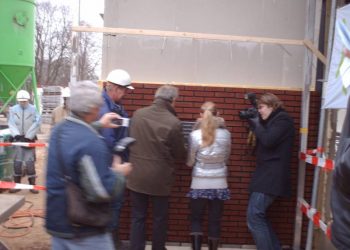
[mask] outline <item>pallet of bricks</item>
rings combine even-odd
[[[52,123],[51,122],[51,116],[53,109],[54,109],[62,103],[62,89],[64,89],[60,86],[46,86],[48,87],[43,87],[43,93],[41,98],[42,108],[42,122],[48,124]]]

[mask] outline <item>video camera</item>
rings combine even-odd
[[[244,98],[247,100],[249,100],[252,106],[252,107],[249,108],[241,111],[239,111],[239,115],[240,119],[245,120],[247,120],[258,116],[258,111],[256,94],[254,93],[247,93]]]

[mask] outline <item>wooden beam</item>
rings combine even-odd
[[[278,90],[300,91],[302,91],[301,87],[279,86],[266,84],[256,85],[251,85],[248,83],[201,83],[179,82],[153,82],[133,80],[132,83],[139,84],[151,84],[158,85],[171,84],[179,86],[193,86],[198,87],[196,86],[205,87],[218,87],[225,88],[256,89],[262,89],[267,90],[265,89]],[[315,91],[315,87],[310,84],[310,91]],[[100,85],[103,81],[104,80],[99,80]]]
[[[304,40],[303,42],[306,47],[312,51],[321,62],[325,65],[327,64],[327,59],[314,45],[310,40]]]
[[[314,45],[310,40],[279,39],[262,37],[246,36],[220,35],[216,34],[196,33],[184,32],[166,31],[156,30],[134,29],[120,28],[100,27],[78,26],[73,26],[71,31],[78,32],[92,32],[114,34],[140,35],[149,36],[171,37],[186,38],[196,39],[215,40],[227,41],[250,42],[270,44],[287,45],[301,46],[305,46],[313,52],[316,56],[323,64],[327,64],[327,59]]]
[[[284,39],[268,38],[264,37],[244,36],[222,35],[215,34],[197,33],[184,32],[166,31],[155,30],[133,29],[120,28],[100,27],[76,26],[72,26],[72,31],[77,32],[93,32],[115,34],[140,35],[150,36],[171,37],[188,38],[195,39],[216,40],[229,41],[250,42],[271,44],[288,45],[293,45],[300,46],[304,45],[303,40]]]

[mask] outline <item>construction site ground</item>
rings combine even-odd
[[[45,195],[45,191],[40,191],[39,194],[34,194],[27,190],[23,190],[15,194],[25,196],[26,204],[14,214],[12,218],[2,224],[0,231],[0,240],[8,249],[15,250],[43,250],[50,249],[50,235],[46,233],[44,226],[44,221]],[[45,185],[46,148],[37,148],[36,153],[37,156],[36,169],[38,177],[37,182],[38,185]],[[47,124],[42,124],[40,133],[38,135],[38,140],[42,142],[47,141],[49,137],[51,126]],[[170,243],[166,246],[168,250],[174,250],[178,249],[187,250],[191,249],[189,243]],[[224,246],[221,250],[228,249],[256,249],[251,246],[240,246],[237,248],[239,246]],[[28,183],[27,178],[23,178],[21,183]],[[145,250],[150,250],[151,248],[150,244],[148,244]],[[3,194],[10,195],[8,191],[4,191]],[[0,122],[4,124],[4,120],[0,118]],[[3,249],[0,245],[0,250],[4,250]]]
[[[50,237],[46,232],[44,226],[45,191],[40,191],[39,194],[34,194],[27,190],[23,190],[15,194],[25,196],[26,204],[13,215],[15,217],[10,219],[9,221],[2,223],[0,234],[0,239],[10,250],[34,249],[39,250],[50,249]],[[46,153],[46,148],[37,148],[36,153],[37,159],[36,163],[37,179],[37,185],[44,185]],[[38,135],[39,141],[47,141],[50,131],[50,125],[46,124],[42,124],[40,133]],[[22,183],[28,183],[27,177],[23,177]],[[3,194],[11,195],[6,190]],[[17,216],[25,216],[23,217],[16,217]]]

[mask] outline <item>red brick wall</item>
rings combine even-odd
[[[214,87],[188,86],[178,86],[180,90],[180,96],[176,103],[176,110],[181,121],[193,121],[198,117],[201,104],[206,101],[212,101],[216,103],[222,117],[226,120],[226,124],[232,135],[232,149],[229,166],[229,187],[233,198],[225,203],[222,227],[221,243],[232,244],[254,244],[246,225],[246,213],[248,198],[248,187],[255,164],[255,159],[251,152],[251,147],[246,144],[247,134],[247,122],[239,119],[238,111],[248,108],[251,104],[243,98],[245,93],[252,92],[259,94],[266,92],[272,92],[281,98],[290,114],[294,118],[296,131],[299,131],[301,107],[301,91],[270,90]],[[191,169],[184,165],[180,165],[177,173],[175,185],[170,200],[170,214],[169,219],[168,242],[189,242],[188,200],[185,196],[189,189],[191,178]],[[293,199],[278,199],[270,210],[269,215],[283,245],[292,245],[293,241],[294,223],[296,200],[298,162],[299,134],[297,133],[294,150],[292,168]],[[130,115],[137,109],[151,104],[155,90],[160,85],[152,84],[135,84],[136,89],[126,96],[124,104]],[[313,92],[311,96],[309,124],[309,137],[308,148],[316,147],[320,102],[319,94]],[[130,201],[127,193],[120,224],[122,239],[128,239],[130,227]],[[310,200],[310,192],[312,185],[313,167],[308,167],[306,182],[306,200]],[[147,223],[147,239],[151,240],[151,219]],[[306,223],[304,223],[303,239],[305,237]],[[151,218],[151,208],[149,212]]]

